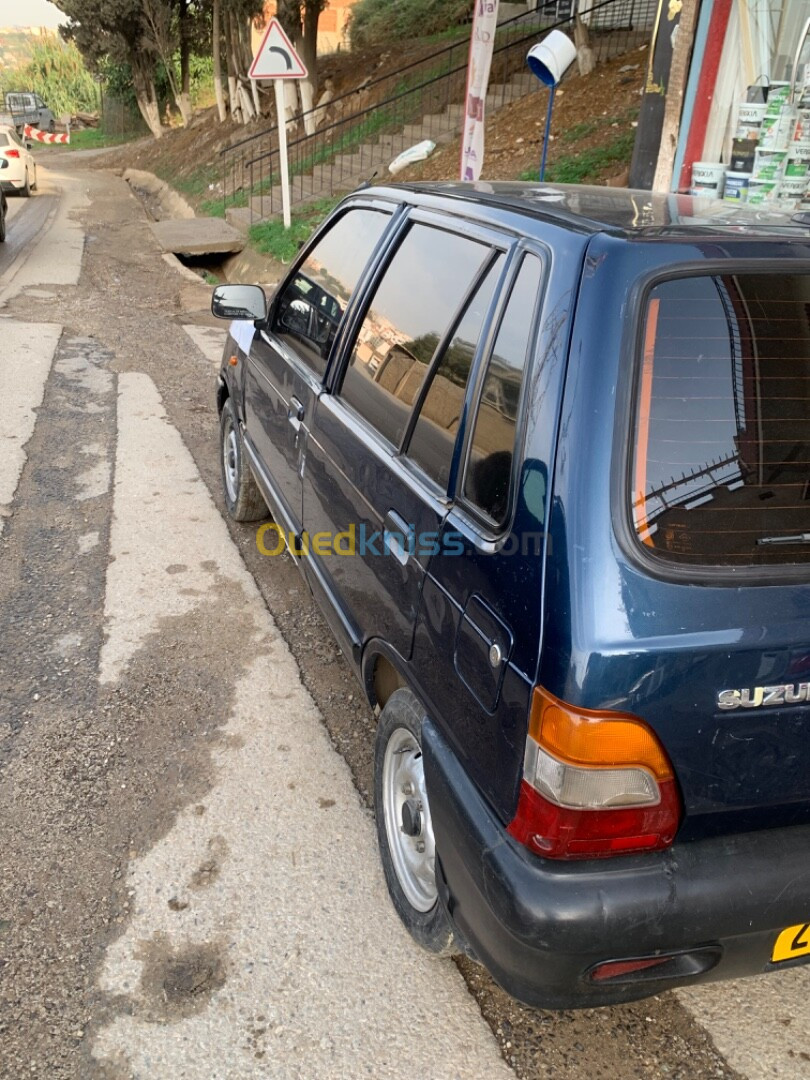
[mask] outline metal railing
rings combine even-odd
[[[397,154],[421,140],[446,141],[461,131],[466,87],[469,36],[462,39],[402,68],[362,84],[359,88],[335,98],[326,106],[297,116],[288,146],[291,198],[293,205],[332,197],[382,173]],[[238,141],[221,151],[222,189],[225,209],[247,207],[249,223],[280,214],[281,204],[277,124]],[[572,29],[575,16],[557,17],[558,0],[553,0],[503,23],[497,29],[486,107],[491,112],[538,86],[524,65],[528,47],[553,28]],[[591,48],[597,64],[626,52],[647,40],[655,0],[604,0],[593,5],[588,16]],[[308,116],[318,124],[313,134],[304,134]]]

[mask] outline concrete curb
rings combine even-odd
[[[188,219],[196,217],[195,211],[186,200],[167,183],[152,173],[131,168],[124,170],[123,179],[140,194],[157,201],[162,213],[169,219]]]

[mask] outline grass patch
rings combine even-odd
[[[129,134],[121,136],[107,135],[101,128],[87,128],[72,131],[70,135],[70,143],[64,148],[69,150],[90,149],[97,149],[118,146],[142,136],[135,134]],[[55,144],[59,146],[64,144]]]
[[[575,153],[561,156],[554,161],[547,163],[545,181],[550,182],[572,184],[586,183],[599,178],[608,166],[630,164],[635,140],[635,129],[620,135],[605,146],[591,148]],[[537,180],[537,169],[530,169],[521,174],[520,180]]]
[[[266,254],[283,263],[289,263],[296,255],[302,243],[306,241],[314,230],[325,218],[343,196],[336,198],[322,199],[293,213],[290,229],[285,229],[282,221],[278,219],[261,222],[251,227],[249,235],[251,246],[261,254]]]

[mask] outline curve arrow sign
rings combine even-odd
[[[249,78],[259,80],[290,79],[307,78],[307,70],[285,32],[276,18],[272,18],[254,58],[249,74]]]

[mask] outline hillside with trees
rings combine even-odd
[[[260,30],[265,22],[263,0],[53,0],[70,20],[61,33],[77,46],[91,72],[109,75],[113,71],[118,84],[129,82],[141,115],[155,138],[163,136],[159,88],[163,83],[184,125],[188,124],[194,111],[190,89],[194,58],[210,59],[219,119],[248,124],[270,109],[269,99],[247,75],[252,61],[252,30]],[[301,109],[312,108],[317,85],[317,26],[327,0],[277,0],[278,18],[306,61],[311,76],[298,89]],[[300,106],[297,100],[288,104],[291,110]]]

